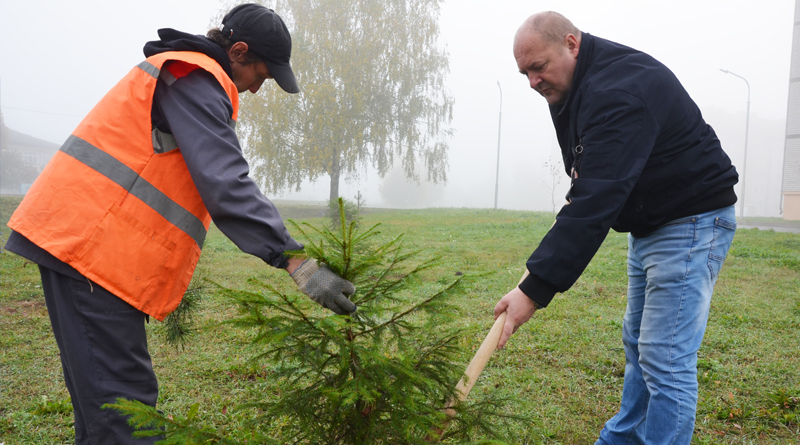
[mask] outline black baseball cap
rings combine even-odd
[[[282,19],[272,10],[257,4],[248,3],[236,6],[226,14],[222,21],[222,33],[234,42],[241,41],[247,43],[249,50],[265,62],[277,84],[285,91],[289,93],[298,93],[300,90],[289,62],[291,53],[291,36]]]

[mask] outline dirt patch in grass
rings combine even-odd
[[[41,316],[48,314],[44,300],[24,300],[22,301],[10,301],[0,307],[0,316],[16,315],[25,317],[33,315]]]

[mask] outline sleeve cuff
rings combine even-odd
[[[529,274],[518,286],[526,295],[541,307],[545,307],[550,303],[557,291],[552,285],[531,274]]]
[[[283,252],[272,254],[270,257],[262,259],[267,263],[276,268],[286,269],[288,266],[288,262],[291,257],[287,252],[295,252],[304,250],[304,245],[290,237],[289,241],[285,244]]]
[[[278,253],[273,255],[267,259],[264,260],[265,262],[273,267],[280,269],[285,269],[288,267],[291,256],[284,253]]]

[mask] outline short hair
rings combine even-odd
[[[232,47],[235,42],[229,38],[218,28],[215,28],[208,31],[206,37],[218,45],[227,52]],[[248,50],[245,61],[243,64],[246,65],[262,62],[262,59],[256,56],[255,54]]]
[[[518,32],[526,31],[534,33],[540,36],[545,42],[554,43],[561,43],[568,34],[572,34],[580,38],[581,31],[568,19],[559,13],[552,11],[545,11],[530,16],[523,24]]]

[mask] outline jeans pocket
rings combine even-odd
[[[736,222],[721,217],[717,217],[714,222],[713,237],[708,259],[708,266],[711,272],[713,279],[717,277],[730,247],[737,227]]]

